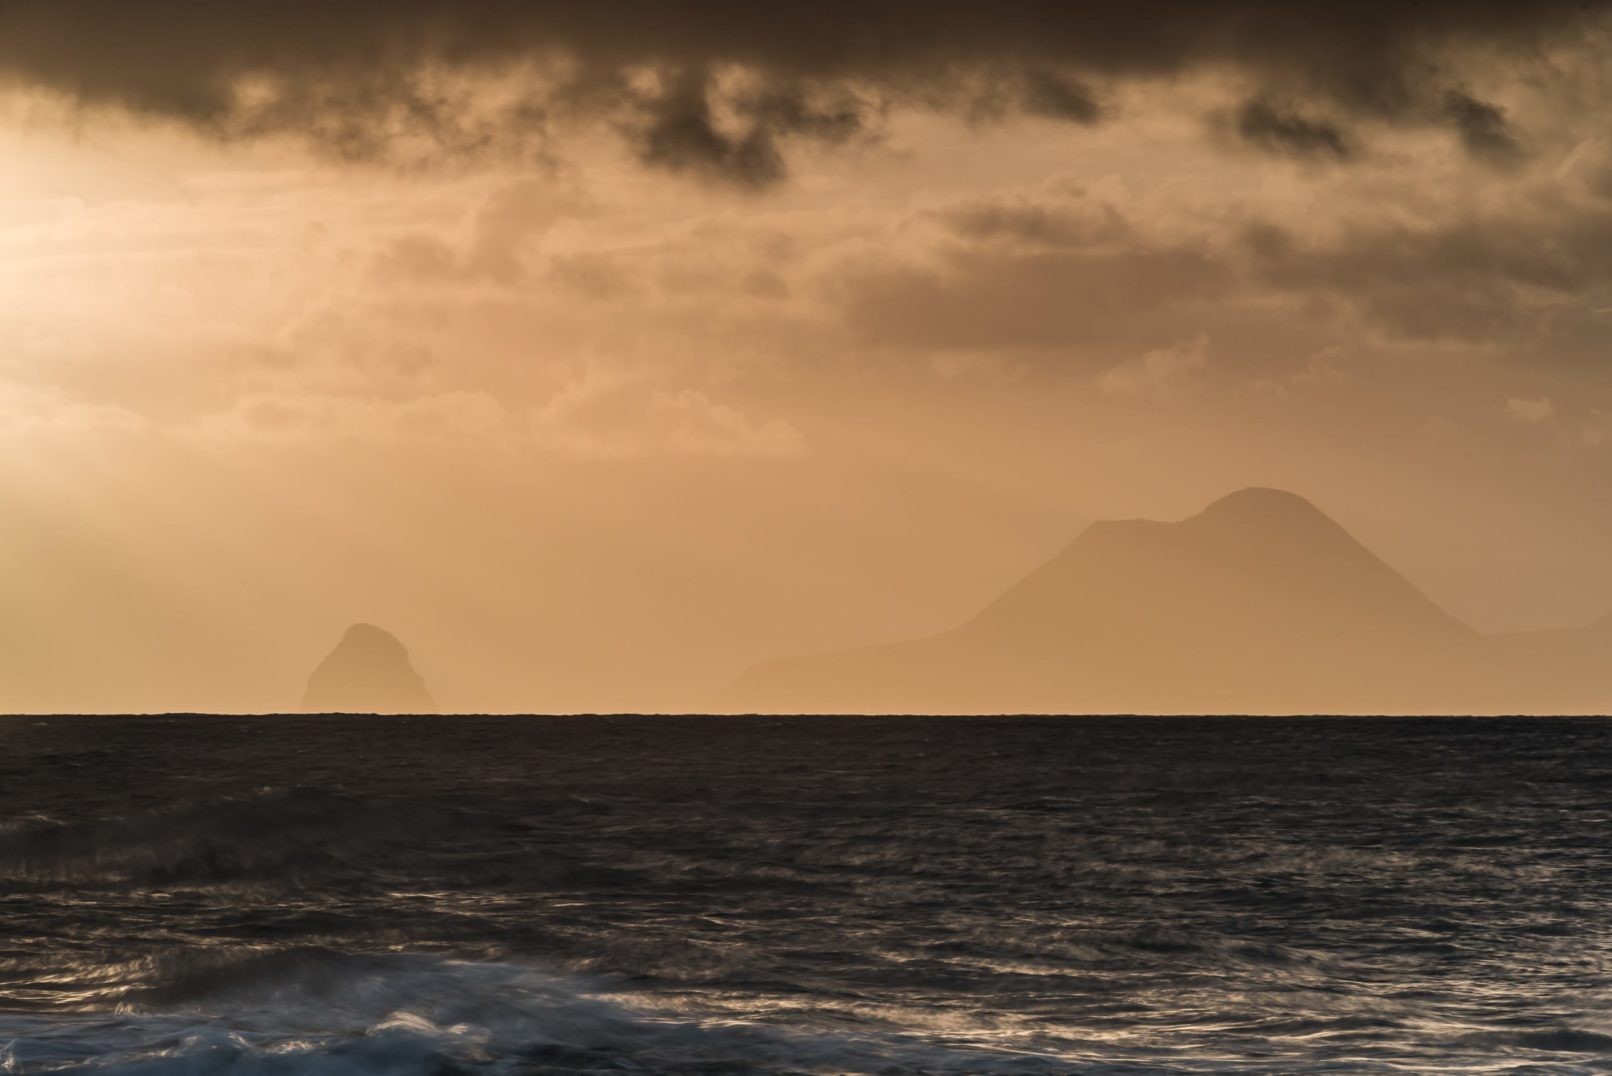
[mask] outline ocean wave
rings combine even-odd
[[[8,886],[50,884],[205,886],[268,879],[283,881],[323,873],[384,850],[415,845],[433,836],[450,837],[460,818],[452,809],[432,804],[375,804],[351,795],[308,788],[265,788],[250,793],[171,803],[147,811],[68,822],[36,814],[0,828],[0,875]]]
[[[0,765],[0,1073],[516,1075],[522,1073],[973,1073],[1612,1072],[1606,969],[1612,957],[1604,787],[1578,779],[1612,754],[1612,724],[1413,723],[1111,722],[812,723],[363,721],[148,723],[111,720],[34,729],[24,754]],[[1552,749],[1513,750],[1532,736]],[[1456,746],[1429,761],[1432,740]]]
[[[737,1020],[675,1000],[631,994],[620,981],[582,979],[519,964],[468,962],[412,953],[345,954],[318,948],[215,956],[199,955],[161,987],[130,994],[114,1013],[61,1019],[16,1017],[0,1022],[0,1071],[24,1076],[69,1071],[121,1076],[276,1076],[293,1073],[317,1076],[456,1076],[460,1074],[635,1073],[695,1074],[936,1073],[1026,1073],[1071,1071],[1048,1056],[937,1042],[879,1028],[840,1033]]]

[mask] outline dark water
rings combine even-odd
[[[154,1073],[693,1073],[1612,1072],[1612,723],[1594,720],[256,719],[0,720],[0,1071]]]

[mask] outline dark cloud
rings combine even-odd
[[[1102,108],[1090,88],[1078,80],[1046,71],[1031,71],[1025,77],[1022,84],[1019,102],[1024,111],[1035,115],[1087,124],[1098,122],[1102,115]]]
[[[918,254],[870,253],[840,266],[835,321],[863,345],[927,354],[952,350],[1051,354],[1078,368],[1119,361],[1204,334],[1216,343],[1217,364],[1252,371],[1286,364],[1344,340],[1386,347],[1484,349],[1541,366],[1606,365],[1606,329],[1612,309],[1612,207],[1551,181],[1515,185],[1510,198],[1413,214],[1376,212],[1372,201],[1339,204],[1320,222],[1298,218],[1277,226],[1255,204],[1198,236],[1149,227],[1144,211],[1134,220],[1073,185],[1051,185],[1023,194],[960,201],[923,214],[939,228],[940,241]],[[1599,160],[1586,155],[1584,183],[1599,180]]]
[[[1235,117],[1235,131],[1242,140],[1266,150],[1302,157],[1344,160],[1353,155],[1350,139],[1335,124],[1281,109],[1265,100],[1255,99],[1244,104]]]
[[[654,100],[650,120],[638,138],[638,153],[646,163],[681,170],[689,170],[729,177],[746,186],[762,186],[782,178],[786,167],[771,130],[760,124],[752,124],[740,134],[730,135],[717,128],[704,78],[684,78],[679,84]]]
[[[1284,230],[1266,226],[1251,230],[1245,238],[1252,270],[1261,284],[1292,294],[1328,295],[1359,310],[1379,332],[1409,340],[1455,342],[1473,346],[1503,345],[1516,354],[1542,358],[1604,362],[1604,325],[1598,313],[1612,294],[1612,212],[1552,200],[1539,206],[1522,205],[1420,225],[1378,223],[1348,229],[1331,241],[1303,242]]]
[[[726,179],[748,187],[764,187],[781,179],[787,171],[778,139],[790,136],[805,136],[828,142],[843,142],[861,132],[866,118],[856,102],[843,101],[823,107],[814,102],[807,93],[796,87],[775,87],[736,96],[729,104],[737,121],[736,129],[725,129],[715,116],[711,79],[701,72],[679,74],[663,91],[645,98],[639,108],[648,121],[630,128],[639,156],[645,163]]]
[[[1517,143],[1499,110],[1467,93],[1463,57],[1501,53],[1523,62],[1606,12],[1605,1],[1365,0],[1350,4],[1277,0],[1137,0],[1124,4],[1052,0],[826,0],[810,5],[739,4],[726,0],[342,0],[10,0],[0,4],[0,78],[61,92],[79,103],[178,119],[223,137],[246,137],[283,131],[305,134],[347,155],[373,154],[413,139],[460,154],[508,142],[538,141],[564,116],[602,119],[627,131],[645,161],[760,185],[783,175],[783,139],[844,139],[861,132],[892,101],[964,111],[1017,111],[1090,124],[1104,113],[1095,87],[1126,77],[1167,77],[1199,69],[1231,69],[1269,94],[1355,119],[1446,123],[1479,156],[1499,160]],[[1335,156],[1345,137],[1303,111],[1256,110],[1243,116],[1255,142]],[[467,74],[529,81],[527,90],[491,113],[478,110],[453,81]],[[719,77],[730,69],[746,72],[750,81],[735,88]]]
[[[1471,155],[1491,163],[1503,165],[1514,163],[1523,157],[1523,151],[1510,130],[1504,110],[1474,97],[1462,90],[1451,90],[1445,96],[1445,112],[1455,126],[1463,145]]]

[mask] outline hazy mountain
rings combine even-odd
[[[1197,516],[1175,523],[1134,520],[1094,523],[1059,554],[956,630],[918,641],[766,663],[747,672],[721,699],[722,709],[765,712],[1386,712],[1470,712],[1517,709],[1549,674],[1525,652],[1530,644],[1486,639],[1446,613],[1313,505],[1292,493],[1248,488],[1217,501]],[[1575,638],[1586,654],[1596,652],[1597,637]],[[1611,622],[1603,631],[1612,654]]]
[[[369,624],[355,624],[348,629],[338,644],[310,676],[302,707],[305,712],[332,713],[428,713],[436,711],[436,706],[423,681],[413,667],[402,643],[388,632]]]
[[[1496,665],[1507,671],[1510,682],[1503,698],[1512,705],[1506,708],[1522,712],[1580,713],[1601,714],[1612,713],[1612,615],[1585,626],[1514,633],[1493,637]]]

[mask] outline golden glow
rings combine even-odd
[[[282,140],[219,145],[167,125],[79,118],[45,123],[15,98],[0,136],[0,474],[7,638],[25,640],[35,674],[13,676],[6,708],[285,709],[343,626],[369,620],[399,635],[445,708],[507,710],[698,710],[747,665],[777,656],[924,636],[962,622],[1097,518],[1183,517],[1231,488],[1293,488],[1321,503],[1444,606],[1485,630],[1583,623],[1612,607],[1612,393],[1592,330],[1612,299],[1597,278],[1570,299],[1549,290],[1551,265],[1503,295],[1455,265],[1449,287],[1407,292],[1472,227],[1570,245],[1576,212],[1592,212],[1610,155],[1600,143],[1550,126],[1536,157],[1508,171],[1475,166],[1446,135],[1417,129],[1383,131],[1374,158],[1350,168],[1227,152],[1201,118],[1224,84],[1198,77],[1123,89],[1124,122],[1089,129],[1024,118],[985,127],[898,111],[878,142],[792,150],[787,184],[746,192],[646,169],[607,134],[578,133],[552,163],[497,157],[414,168],[334,161]]]

